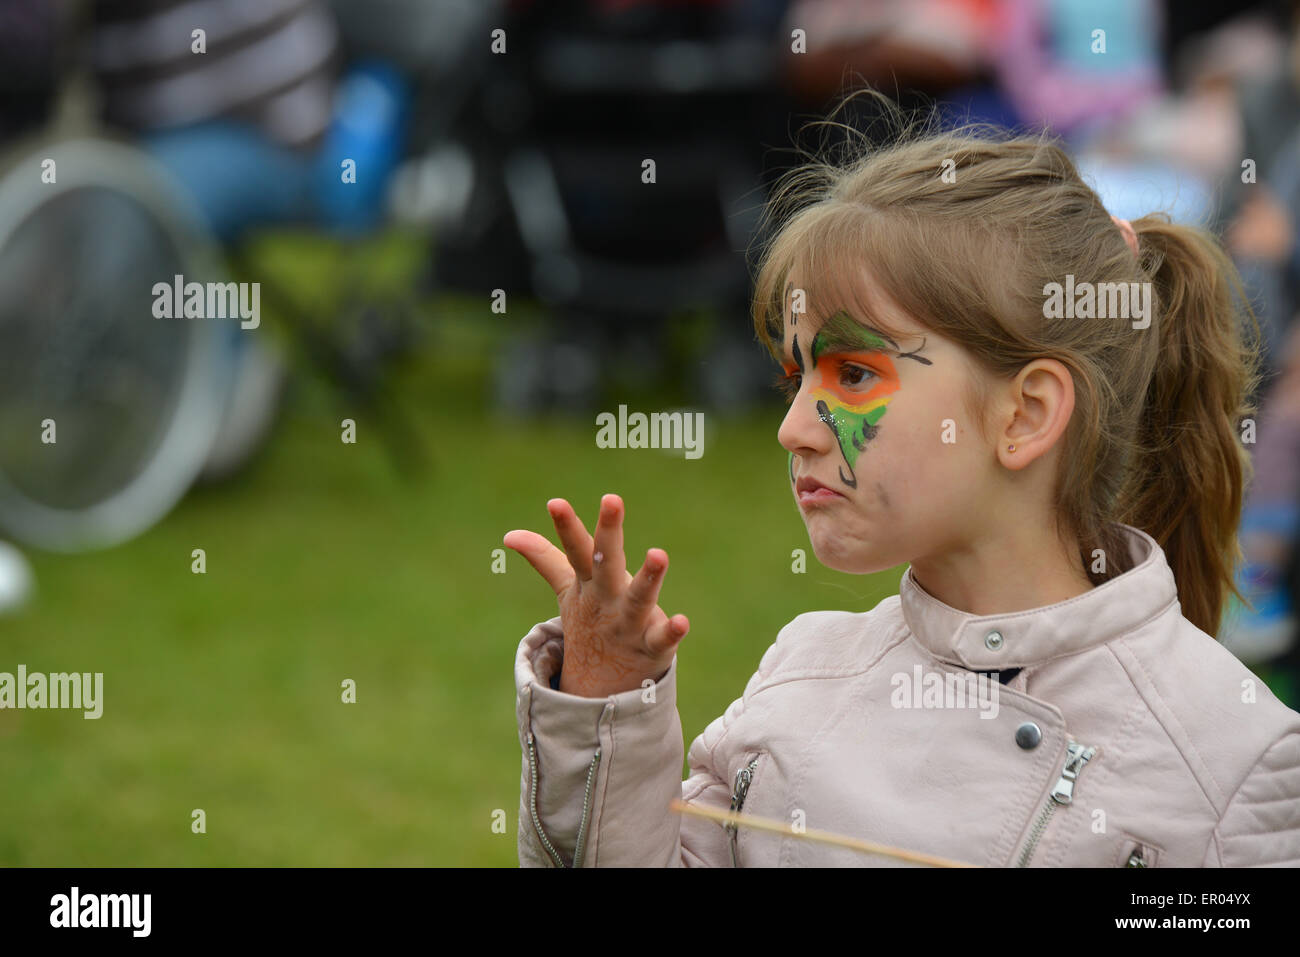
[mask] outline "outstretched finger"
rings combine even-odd
[[[626,561],[624,553],[623,528],[624,507],[621,498],[614,494],[607,494],[601,498],[599,518],[594,536],[593,570],[592,577],[594,582],[611,594],[626,585]]]
[[[557,498],[548,501],[547,508],[553,520],[568,560],[579,581],[589,580],[592,575],[592,559],[594,548],[593,540],[567,500]]]
[[[564,552],[542,536],[529,530],[512,530],[503,537],[503,544],[515,550],[526,559],[547,582],[558,595],[574,581],[575,574]]]
[[[689,622],[685,615],[677,614],[653,625],[646,633],[646,646],[649,653],[655,656],[666,653],[677,645],[689,630]]]
[[[624,613],[627,624],[636,631],[640,629],[656,604],[668,564],[668,555],[663,549],[654,548],[649,550],[645,561],[628,586],[624,602]]]

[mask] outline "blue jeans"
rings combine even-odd
[[[230,243],[252,226],[312,220],[315,212],[314,186],[317,156],[300,153],[272,142],[251,127],[231,121],[211,121],[144,136],[141,146],[166,168],[195,201],[211,229],[223,243]]]

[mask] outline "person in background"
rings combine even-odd
[[[1300,340],[1294,320],[1300,283],[1300,251],[1296,243],[1296,222],[1300,212],[1300,29],[1300,5],[1294,5],[1286,52],[1263,75],[1245,79],[1237,88],[1242,138],[1241,155],[1253,165],[1254,177],[1244,176],[1241,168],[1231,169],[1224,183],[1222,215],[1226,242],[1255,306],[1264,336],[1266,381],[1260,404],[1254,447],[1255,476],[1248,488],[1239,536],[1244,556],[1237,573],[1237,585],[1249,604],[1232,600],[1219,636],[1226,646],[1246,662],[1259,665],[1284,660],[1296,645],[1295,602],[1287,574],[1300,530]],[[1300,683],[1293,667],[1279,675],[1279,694],[1293,704],[1300,699]]]
[[[338,31],[331,11],[320,0],[261,0],[257,4],[226,0],[96,0],[90,57],[100,91],[104,121],[140,136],[143,146],[186,187],[222,241],[231,241],[252,225],[307,219],[313,214],[318,177],[314,163],[329,126],[338,65]]]

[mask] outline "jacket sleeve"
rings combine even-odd
[[[1231,867],[1256,866],[1300,866],[1300,732],[1293,731],[1282,736],[1266,750],[1231,798],[1214,832],[1206,854],[1205,865]]]
[[[520,643],[515,665],[517,719],[522,755],[518,848],[519,865],[560,867],[731,866],[729,838],[719,822],[680,815],[669,809],[672,798],[724,811],[729,808],[731,793],[718,744],[745,705],[740,699],[709,725],[690,747],[690,776],[682,781],[682,731],[675,700],[677,658],[657,684],[597,699],[566,694],[550,687],[562,664],[563,636],[559,616],[536,625]],[[762,675],[756,674],[745,691],[747,698]]]

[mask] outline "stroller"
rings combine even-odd
[[[619,348],[636,357],[631,384],[657,384],[664,364],[664,335],[669,319],[684,309],[710,309],[725,320],[713,330],[712,361],[691,382],[695,399],[717,410],[748,406],[771,375],[744,322],[749,284],[744,253],[755,232],[763,200],[758,142],[766,124],[781,116],[772,45],[785,3],[648,3],[634,6],[550,0],[515,4],[507,31],[509,56],[498,57],[453,134],[469,153],[476,176],[464,215],[439,234],[434,281],[478,293],[535,296],[550,307],[558,327],[551,342],[515,341],[499,361],[495,393],[505,412],[524,415],[551,406],[570,411],[590,410],[602,395],[601,370]]]

